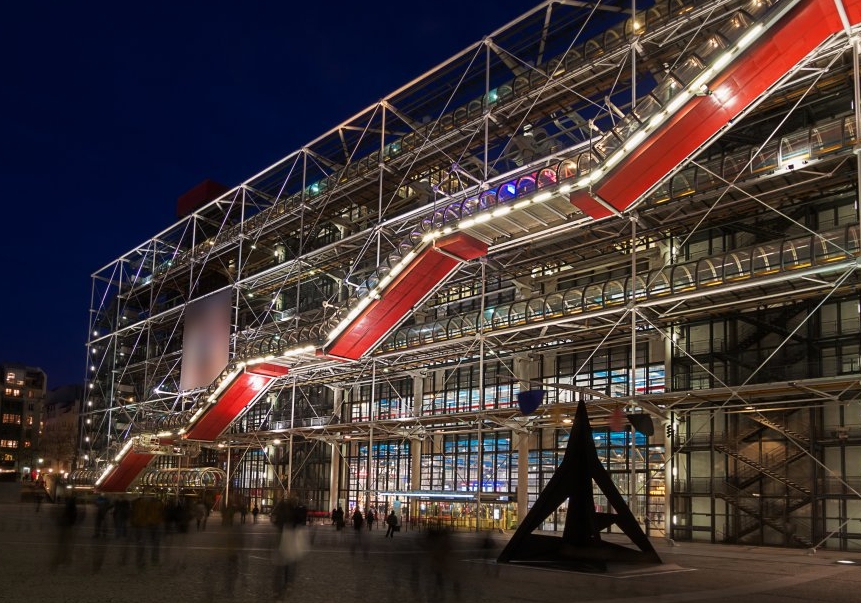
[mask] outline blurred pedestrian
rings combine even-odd
[[[106,519],[109,511],[112,506],[110,501],[104,494],[100,493],[95,500],[96,512],[93,538],[103,537],[107,535],[107,530]]]
[[[74,544],[74,526],[78,518],[77,502],[75,497],[72,495],[66,497],[65,503],[58,513],[56,518],[57,532],[57,543],[51,563],[52,570],[56,570],[61,565],[71,565],[71,549]]]
[[[197,531],[205,530],[206,524],[207,508],[203,501],[198,501],[194,506],[194,515],[196,522],[196,527]]]
[[[369,508],[366,513],[366,521],[369,531],[373,529],[373,524],[376,518],[373,508]]]
[[[260,511],[258,505],[255,503],[252,509],[252,511],[253,523],[257,523],[257,519]]]
[[[394,510],[392,510],[386,519],[387,529],[385,537],[393,538],[393,535],[398,525],[398,520]]]
[[[276,528],[273,540],[272,551],[272,559],[274,567],[273,582],[273,590],[276,601],[282,601],[288,589],[295,579],[296,567],[297,562],[303,557],[307,549],[305,541],[305,528],[301,522],[297,499],[290,494],[282,498],[272,510],[271,519]]]
[[[113,509],[113,518],[115,538],[126,538],[128,534],[128,530],[127,528],[131,510],[131,505],[129,500],[121,496],[114,504]]]
[[[359,531],[362,529],[364,520],[361,512],[357,506],[353,513],[352,518],[352,522],[354,530]]]

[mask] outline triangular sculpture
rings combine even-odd
[[[563,460],[527,515],[497,559],[501,563],[517,563],[580,571],[607,571],[607,561],[661,563],[661,559],[642,530],[598,457],[584,402],[580,400]],[[568,510],[562,537],[533,534],[546,518],[558,508],[568,498]],[[640,550],[602,541],[600,532],[614,523]],[[614,513],[596,512],[593,494],[593,480],[604,494]]]

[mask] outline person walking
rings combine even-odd
[[[372,508],[368,508],[365,519],[370,532],[373,528],[373,524],[376,518],[374,510]]]
[[[340,530],[344,528],[345,522],[344,511],[339,504],[333,513],[333,520],[336,526],[336,530]]]
[[[260,511],[258,506],[256,502],[252,509],[253,523],[257,523],[257,519]]]
[[[385,537],[393,538],[393,534],[395,530],[398,525],[398,520],[393,509],[386,519],[387,529]]]
[[[362,529],[363,523],[363,516],[360,510],[356,507],[352,515],[352,521],[354,530],[358,532]]]

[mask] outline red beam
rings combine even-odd
[[[262,392],[266,390],[274,379],[270,376],[245,372],[236,377],[230,385],[221,394],[218,400],[204,414],[184,435],[184,439],[206,441],[214,441],[246,407],[253,400]]]
[[[625,210],[716,133],[728,124],[829,36],[844,29],[833,0],[810,0],[794,8],[777,23],[763,33],[761,38],[739,56],[720,74],[707,84],[713,95],[692,97],[669,121],[649,136],[646,142],[628,156],[592,188],[596,195],[620,211]],[[609,211],[594,200],[586,189],[572,193],[571,203],[596,219],[610,215]],[[861,0],[843,0],[850,22],[854,24],[861,22]]]
[[[125,492],[134,481],[147,466],[154,457],[152,454],[141,454],[133,452],[130,449],[119,462],[119,464],[113,468],[103,482],[96,487],[96,490],[103,492]]]
[[[325,351],[326,355],[354,360],[359,358],[376,344],[396,325],[406,317],[412,308],[452,272],[461,261],[467,261],[487,254],[487,245],[464,232],[457,232],[436,241],[435,245],[426,248],[388,284],[379,299],[373,300],[337,338],[333,344]]]
[[[271,377],[281,377],[288,374],[288,368],[283,366],[265,362],[263,363],[248,365],[246,368],[246,372]]]

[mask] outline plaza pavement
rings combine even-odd
[[[603,574],[571,572],[498,564],[492,562],[511,534],[456,533],[444,546],[432,542],[424,532],[404,530],[387,540],[382,529],[362,533],[359,539],[350,527],[339,533],[330,524],[308,527],[309,552],[295,567],[294,579],[283,600],[307,603],[374,602],[531,602],[636,603],[655,602],[858,603],[861,599],[861,554],[821,550],[813,554],[803,550],[687,543],[652,542],[664,561],[664,566],[616,567]],[[93,538],[94,516],[92,509],[77,523],[65,546],[69,561],[53,567],[60,542],[51,504],[43,504],[38,514],[32,504],[0,504],[0,603],[36,602],[67,603],[89,602],[110,603],[190,603],[216,601],[274,602],[272,552],[274,528],[262,516],[259,521],[222,528],[218,515],[211,516],[206,529],[163,536],[157,562],[153,562],[152,547],[143,548],[140,559],[135,543],[113,536]]]

